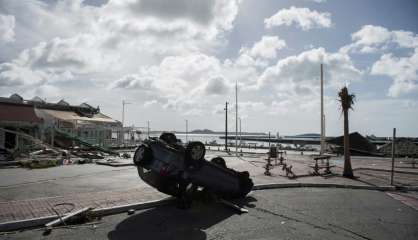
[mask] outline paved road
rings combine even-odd
[[[114,190],[122,190],[146,185],[139,179],[136,167],[119,167],[117,168],[92,164],[85,164],[83,165],[73,165],[63,166],[45,169],[40,169],[32,170],[20,168],[8,169],[0,169],[0,202],[45,197],[51,197],[94,192]]]
[[[180,210],[170,206],[161,207],[139,212],[130,216],[122,214],[106,217],[94,226],[90,225],[84,225],[71,229],[56,229],[49,235],[44,237],[41,230],[34,230],[21,232],[8,235],[0,235],[0,239],[109,239],[113,240],[120,239],[400,239],[404,240],[415,239],[418,235],[418,211],[401,203],[382,192],[362,190],[332,189],[302,188],[298,189],[288,189],[257,191],[252,193],[247,199],[245,204],[249,210],[248,214],[238,215],[224,206],[217,204],[206,205],[196,204],[191,210]]]

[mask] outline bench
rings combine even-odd
[[[283,154],[287,154],[283,151],[277,151],[277,148],[275,147],[271,147],[268,153],[268,159],[274,158],[275,162],[274,166],[283,165],[284,163],[285,157],[284,159]],[[277,162],[279,159],[279,163]]]
[[[320,172],[318,172],[322,169],[325,169],[324,174],[331,174],[331,168],[335,167],[335,165],[330,165],[329,160],[331,157],[332,156],[324,155],[312,155],[313,159],[315,162],[315,164],[314,165],[310,165],[308,166],[314,169],[313,175],[320,175]],[[318,162],[320,159],[321,163],[319,165]],[[326,161],[324,164],[324,160]]]

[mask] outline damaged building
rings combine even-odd
[[[395,148],[395,152],[396,156],[401,157],[410,157],[414,158],[418,157],[418,145],[409,139],[405,138],[398,138],[400,139],[396,139],[394,146]],[[386,156],[391,156],[392,154],[392,143],[388,143],[379,148],[379,152],[385,155]]]
[[[87,103],[83,103],[79,105],[72,105],[62,99],[56,103],[47,102],[39,97],[35,97],[27,101],[17,94],[14,94],[9,97],[0,97],[0,148],[10,151],[14,151],[23,150],[30,147],[31,142],[38,140],[52,146],[67,147],[74,145],[75,140],[96,146],[105,147],[115,147],[123,145],[127,143],[135,145],[140,140],[139,135],[141,133],[132,128],[123,128],[121,122],[106,115],[101,112],[99,107],[93,107]]]
[[[351,155],[360,156],[380,156],[381,154],[377,151],[377,147],[373,144],[366,138],[361,135],[361,134],[357,132],[354,132],[349,134],[350,151]],[[327,140],[327,143],[332,151],[333,152],[339,154],[343,154],[344,150],[344,136],[340,136]]]

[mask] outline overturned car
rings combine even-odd
[[[247,171],[241,172],[236,171],[227,167],[224,159],[220,157],[216,157],[209,161],[205,160],[205,147],[203,143],[199,142],[190,142],[184,145],[179,142],[174,134],[170,133],[164,133],[158,138],[152,138],[144,141],[136,150],[133,161],[137,167],[140,178],[153,187],[166,194],[174,196],[180,199],[185,199],[194,192],[199,191],[210,192],[223,199],[239,198],[244,197],[251,191],[253,184]]]

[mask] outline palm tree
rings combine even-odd
[[[351,165],[350,151],[349,134],[349,130],[348,111],[353,108],[355,96],[354,94],[349,94],[348,91],[347,87],[343,87],[338,94],[339,96],[339,100],[341,104],[341,109],[344,116],[344,167],[343,176],[346,177],[353,178],[354,176]]]

